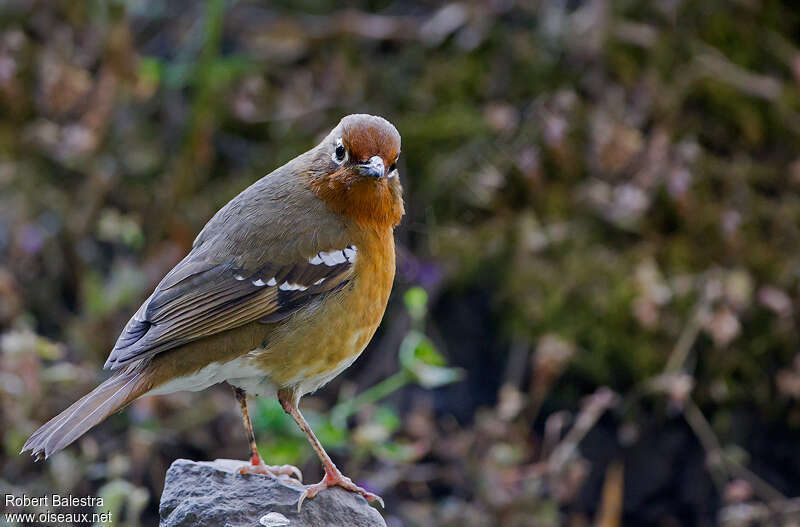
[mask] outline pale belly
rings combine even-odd
[[[244,355],[227,362],[214,362],[191,374],[182,376],[171,380],[146,393],[146,395],[162,395],[182,391],[199,391],[222,382],[226,382],[242,389],[255,396],[270,397],[275,395],[278,388],[266,375],[251,376],[246,374],[253,372],[252,357]]]
[[[246,376],[245,372],[259,371],[259,367],[254,365],[253,355],[249,354],[225,363],[216,362],[208,365],[194,373],[171,380],[148,392],[144,395],[163,395],[183,391],[200,391],[219,383],[226,382],[243,390],[252,395],[262,397],[274,397],[279,387],[266,372],[261,372],[255,376]],[[335,365],[332,370],[317,373],[306,376],[304,371],[300,372],[297,378],[288,384],[298,386],[298,391],[302,394],[313,392],[330,381],[351,365],[359,355],[362,349],[352,353],[350,357]],[[257,349],[251,352],[255,355],[264,353],[264,349]]]

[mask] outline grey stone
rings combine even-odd
[[[198,527],[203,526],[226,527],[254,527],[286,525],[290,527],[387,527],[380,513],[361,496],[338,488],[330,488],[303,503],[301,512],[297,513],[297,502],[304,488],[296,480],[257,475],[239,475],[235,470],[245,462],[235,460],[221,459],[211,462],[198,462],[181,459],[175,461],[167,471],[165,485],[160,504],[160,527]]]

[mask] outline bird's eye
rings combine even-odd
[[[334,161],[340,164],[345,160],[347,156],[347,152],[340,139],[337,143],[334,152]]]
[[[395,159],[389,168],[386,174],[390,177],[392,177],[392,173],[397,169],[397,162],[399,159],[399,153],[395,158]]]

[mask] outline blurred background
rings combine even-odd
[[[347,475],[384,497],[389,526],[800,526],[800,361],[797,319],[800,309],[800,13],[779,1],[498,0],[451,3],[406,0],[250,2],[6,0],[0,4],[0,481],[4,493],[102,495],[120,525],[154,525],[165,472],[174,459],[247,458],[247,443],[229,387],[140,400],[43,464],[17,454],[28,435],[104,378],[101,367],[122,326],[158,281],[187,251],[195,235],[216,210],[249,184],[315,144],[342,116],[356,111],[382,115],[394,123],[404,138],[400,167],[408,211],[398,232],[398,277],[383,324],[364,355],[343,375],[302,404],[314,427]],[[260,450],[269,463],[298,463],[311,483],[322,474],[317,458],[275,401],[261,399],[253,410]]]

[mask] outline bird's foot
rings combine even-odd
[[[306,486],[305,491],[301,494],[298,504],[298,512],[300,512],[303,503],[305,499],[311,499],[322,491],[333,486],[339,486],[349,491],[354,492],[359,494],[369,501],[376,501],[380,504],[382,508],[385,508],[384,503],[381,497],[362,488],[353,483],[351,479],[343,475],[340,471],[336,470],[334,473],[326,471],[325,476],[320,482],[315,484]]]
[[[278,477],[283,475],[296,477],[298,481],[302,482],[302,473],[297,467],[290,465],[268,465],[264,464],[260,457],[252,456],[250,463],[238,467],[238,472],[240,475],[251,474],[258,474]]]

